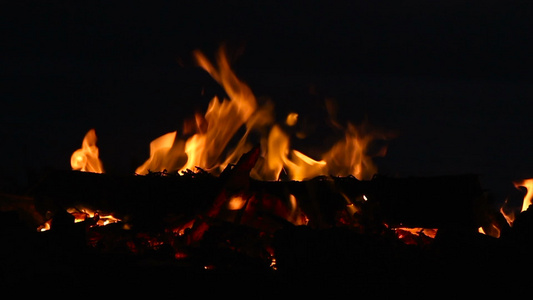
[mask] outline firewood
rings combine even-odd
[[[119,176],[71,171],[58,171],[48,174],[33,191],[36,209],[43,215],[48,211],[52,211],[80,206],[115,214],[119,218],[127,216],[148,222],[159,222],[162,217],[171,213],[193,217],[211,211],[213,217],[219,209],[215,209],[213,205],[222,190],[232,193],[245,192],[250,195],[270,195],[277,198],[285,205],[289,205],[291,194],[296,200],[298,205],[309,219],[309,226],[316,228],[327,228],[335,225],[338,212],[346,209],[347,202],[346,198],[360,206],[362,219],[370,227],[385,223],[391,226],[418,227],[429,228],[456,227],[471,231],[476,230],[482,222],[476,212],[482,192],[477,176],[473,175],[397,178],[378,176],[368,181],[360,181],[353,177],[319,177],[304,181],[258,181],[245,176],[233,166],[232,176],[229,169],[220,178],[204,172],[168,175],[155,174],[144,176]],[[227,199],[227,195],[220,199],[219,207]],[[368,200],[361,200],[362,194]]]
[[[201,213],[210,207],[220,188],[220,180],[205,172],[191,174],[175,175],[152,174],[144,176],[119,176],[72,171],[55,171],[47,174],[32,191],[32,195],[35,199],[35,208],[44,216],[48,210],[53,212],[72,207],[82,207],[114,214],[117,218],[135,218],[149,222],[158,222],[169,212],[190,215]]]
[[[475,210],[480,208],[474,206],[480,201],[476,201],[483,195],[480,183],[477,175],[465,175],[425,177],[393,178],[379,176],[370,181],[370,189],[367,194],[368,202],[377,202],[379,206],[379,213],[383,215],[384,221],[393,226],[419,227],[432,228],[453,227],[476,232],[480,222],[476,218]]]
[[[76,261],[87,253],[93,253],[96,260],[111,254],[143,259],[180,260],[192,268],[206,266],[211,269],[267,270],[274,254],[278,271],[291,277],[305,275],[302,283],[311,277],[320,278],[328,277],[346,282],[417,282],[434,283],[430,278],[467,266],[470,270],[467,276],[480,276],[494,269],[496,273],[503,274],[505,264],[498,261],[502,257],[515,264],[529,252],[531,246],[525,246],[531,237],[530,214],[525,212],[507,237],[498,240],[473,232],[482,221],[476,212],[483,194],[476,175],[397,178],[379,176],[364,181],[351,177],[319,177],[304,181],[261,181],[249,178],[248,173],[257,153],[252,151],[239,165],[231,166],[219,178],[201,170],[182,174],[154,173],[144,176],[122,176],[66,171],[50,172],[31,192],[26,201],[35,200],[35,209],[44,215],[48,213],[54,216],[50,232],[32,234],[49,247],[43,257],[68,254]],[[95,219],[73,224],[73,217],[64,210],[78,205],[111,213],[128,221],[101,227],[88,227]],[[391,228],[396,226],[436,228],[440,231],[432,243],[419,247],[399,241]],[[297,226],[281,216],[276,208],[280,204],[290,207],[297,206],[309,219],[307,226]],[[248,194],[247,204],[233,220],[220,212],[228,210],[225,200],[238,193]],[[195,244],[191,242],[195,228],[176,233],[171,230],[174,226],[192,221],[204,231]],[[125,228],[125,222],[133,224],[133,229]],[[7,223],[11,215],[4,215]],[[339,215],[347,219],[340,222]]]

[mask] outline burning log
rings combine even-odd
[[[151,142],[150,158],[136,171],[144,176],[124,176],[79,172],[52,171],[33,189],[28,197],[15,198],[0,193],[0,211],[6,206],[24,210],[36,220],[48,219],[49,231],[40,236],[49,253],[44,258],[70,256],[76,261],[87,253],[124,254],[167,260],[188,259],[194,267],[201,266],[206,269],[268,270],[271,265],[287,273],[332,274],[363,280],[377,281],[389,278],[411,280],[407,275],[417,274],[415,280],[424,280],[427,274],[466,266],[472,268],[502,254],[513,254],[515,249],[523,253],[530,252],[530,247],[517,247],[510,251],[498,249],[493,253],[477,254],[487,248],[494,249],[495,239],[477,233],[478,227],[501,222],[501,216],[485,202],[478,178],[474,175],[399,178],[380,176],[369,177],[377,171],[370,158],[386,154],[385,148],[369,152],[373,141],[386,139],[387,135],[347,124],[345,138],[336,142],[318,161],[290,147],[289,137],[278,125],[274,125],[269,106],[259,106],[249,88],[234,75],[222,50],[216,68],[201,54],[197,53],[197,62],[225,88],[229,99],[213,99],[204,117],[197,116],[194,129],[185,135],[195,133],[186,140],[180,140],[176,132],[168,133]],[[72,169],[99,173],[103,172],[96,145],[96,135],[92,129],[86,135],[81,149],[74,152],[71,159]],[[533,220],[528,210],[517,223],[517,227],[507,240],[522,245],[531,240]],[[248,138],[257,129],[268,143],[245,153],[235,165],[230,164],[249,148]],[[244,125],[247,129],[234,151],[224,159],[220,159],[233,136]],[[17,252],[18,248],[44,248],[23,243],[7,230],[0,232],[17,243],[2,254]],[[20,221],[14,214],[1,212],[0,219],[1,226]],[[117,223],[106,226],[97,226],[103,217],[102,212],[113,214]],[[198,173],[187,169],[199,165],[217,174],[224,167],[219,177],[198,168]],[[298,116],[292,112],[286,126],[294,126]],[[284,169],[290,181],[264,181],[278,179]],[[323,174],[352,175],[369,180],[360,180],[352,176],[328,177]],[[443,264],[431,271],[431,264],[443,260]],[[166,168],[175,172],[149,172]],[[10,269],[19,269],[14,263]]]
[[[113,213],[119,218],[129,217],[159,222],[165,215],[172,214],[190,216],[205,214],[210,217],[216,217],[222,208],[235,195],[245,192],[244,202],[248,201],[241,214],[250,209],[251,200],[263,206],[260,213],[267,214],[269,205],[277,205],[300,209],[308,220],[308,226],[315,228],[328,228],[337,224],[339,212],[354,206],[356,211],[347,217],[359,216],[366,226],[380,226],[384,223],[391,227],[458,228],[475,232],[481,223],[475,210],[485,209],[479,205],[483,193],[476,175],[399,178],[378,176],[369,181],[360,181],[353,177],[319,177],[305,181],[256,181],[233,170],[234,175],[213,176],[204,172],[162,176],[158,175],[119,177],[110,175],[76,172],[56,172],[49,174],[34,191],[37,209],[43,213],[80,205],[87,208]],[[288,212],[282,213],[271,207],[270,212],[284,218]]]
[[[378,206],[378,210],[384,221],[391,226],[434,228],[452,227],[470,231],[477,231],[480,222],[476,218],[476,209],[480,209],[480,199],[483,195],[480,183],[477,175],[459,175],[457,176],[417,177],[405,178],[391,178],[379,176],[374,178],[370,183],[370,190],[366,195],[369,200],[375,198]]]
[[[389,280],[408,284],[411,280],[430,283],[426,275],[437,277],[443,271],[450,271],[467,266],[473,277],[491,268],[501,269],[501,264],[482,265],[488,261],[530,248],[507,247],[518,240],[522,244],[522,234],[513,240],[496,240],[473,231],[481,222],[475,212],[483,193],[475,176],[471,175],[407,178],[394,178],[379,176],[365,182],[352,177],[319,177],[304,181],[260,181],[247,178],[245,163],[253,160],[253,153],[239,165],[231,167],[218,178],[205,172],[121,177],[111,175],[74,172],[51,172],[32,192],[37,210],[54,212],[52,229],[40,238],[55,246],[46,251],[53,253],[57,248],[75,258],[86,253],[121,253],[131,257],[156,259],[167,262],[176,258],[189,269],[216,270],[227,272],[231,270],[268,272],[271,264],[282,274],[298,275],[304,283],[311,275],[320,278],[331,276],[332,280],[371,282],[385,282]],[[111,212],[127,221],[105,226],[89,227],[98,217],[86,218],[84,222],[73,224],[73,217],[65,212],[65,208],[80,205]],[[393,227],[439,228],[434,243],[415,246],[402,243],[396,236]],[[188,223],[198,224],[202,221],[209,226],[196,243],[189,242],[195,226]],[[532,229],[523,222],[519,228],[522,233]],[[307,222],[301,224],[295,216],[306,216]],[[134,229],[125,229],[124,223],[132,224]]]
[[[79,206],[96,210],[113,213],[119,218],[129,217],[138,218],[137,222],[143,220],[158,222],[169,212],[188,215],[193,215],[201,212],[210,207],[220,188],[220,180],[205,172],[194,173],[190,172],[179,176],[174,176],[156,172],[146,176],[118,176],[72,171],[56,171],[46,175],[37,187],[33,189],[32,194],[35,199],[35,208],[44,215],[48,210],[52,213],[72,207]]]
[[[70,240],[84,239],[94,249],[111,252],[122,251],[135,254],[160,253],[164,256],[192,260],[195,265],[204,265],[210,268],[266,269],[277,262],[278,268],[289,272],[300,269],[334,272],[344,265],[368,267],[367,271],[377,267],[386,269],[400,256],[411,258],[417,255],[404,245],[423,240],[424,247],[434,236],[435,231],[475,233],[482,222],[476,211],[483,193],[476,175],[400,178],[377,176],[370,180],[359,180],[354,177],[330,177],[320,176],[306,181],[261,181],[250,178],[250,172],[259,158],[259,149],[255,148],[241,157],[236,165],[227,167],[220,176],[214,176],[204,171],[168,174],[164,172],[138,176],[121,177],[104,174],[73,172],[55,172],[48,175],[33,191],[36,209],[44,214],[49,211],[54,215],[52,229],[56,235],[68,236]],[[118,218],[124,220],[123,225],[89,228],[99,218],[93,217],[85,220],[85,231],[81,232],[66,215],[65,209],[79,206],[112,213]],[[431,237],[401,227],[434,228]],[[410,234],[409,242],[401,243],[395,234]]]

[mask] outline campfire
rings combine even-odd
[[[258,272],[271,279],[278,274],[307,278],[327,274],[348,281],[430,282],[441,273],[463,267],[470,270],[460,276],[479,276],[488,270],[516,263],[513,253],[527,253],[531,219],[529,207],[533,196],[533,179],[517,181],[515,186],[525,193],[521,207],[512,206],[510,201],[499,207],[481,186],[476,175],[466,174],[451,176],[397,178],[380,174],[372,158],[386,156],[386,142],[395,136],[365,122],[358,124],[341,124],[335,117],[333,106],[327,105],[330,125],[340,136],[321,154],[312,149],[295,149],[293,139],[306,139],[306,132],[298,129],[299,113],[291,112],[276,124],[273,103],[257,101],[251,89],[234,74],[223,47],[213,63],[201,52],[194,53],[197,63],[223,87],[226,95],[214,97],[205,111],[184,122],[183,131],[164,133],[149,144],[149,157],[129,177],[103,173],[106,162],[100,161],[96,130],[92,129],[86,133],[81,146],[71,157],[72,171],[55,171],[48,174],[26,196],[2,195],[2,223],[4,228],[24,223],[32,226],[31,242],[17,243],[12,247],[42,247],[44,252],[38,259],[67,255],[74,261],[80,256],[108,262],[118,257],[136,266],[149,262],[162,264],[199,275],[208,272],[220,274]]]

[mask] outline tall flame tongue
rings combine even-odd
[[[175,132],[156,139],[151,145],[151,158],[135,171],[139,174],[145,174],[149,171],[161,171],[165,169],[172,171],[184,171],[188,169],[193,170],[197,167],[217,172],[227,164],[221,156],[229,142],[241,126],[248,121],[255,119],[250,117],[256,110],[256,103],[255,98],[249,87],[238,79],[232,71],[222,48],[217,58],[218,68],[212,65],[204,55],[198,51],[194,53],[198,64],[203,68],[219,83],[223,86],[229,98],[221,101],[215,96],[210,102],[205,116],[196,116],[196,133],[185,142],[179,140],[175,141],[176,136]],[[237,157],[246,152],[251,147],[245,148],[244,139],[235,150],[233,157]],[[157,150],[154,143],[161,139],[165,141]],[[186,157],[185,162],[174,158],[177,156]],[[182,162],[180,166],[172,164]]]
[[[277,125],[272,125],[274,119],[270,102],[258,107],[254,94],[249,87],[238,79],[231,69],[224,48],[220,49],[214,66],[200,51],[193,52],[198,64],[204,69],[225,89],[228,99],[219,100],[216,96],[212,99],[204,116],[196,114],[194,134],[185,141],[179,138],[176,132],[169,133],[153,141],[150,146],[150,158],[136,170],[136,174],[146,174],[150,171],[178,171],[193,170],[197,167],[219,174],[228,164],[235,164],[242,155],[251,150],[254,145],[247,140],[252,130],[262,133],[261,144],[261,158],[249,175],[259,180],[278,180],[283,170],[291,180],[303,180],[322,175],[355,176],[359,179],[368,179],[377,171],[366,151],[370,142],[377,136],[372,132],[364,132],[350,124],[345,131],[345,138],[337,143],[318,160],[309,157],[299,151],[290,149],[290,137]],[[230,141],[244,124],[246,131],[229,154],[225,156]],[[293,113],[287,118],[287,125],[292,126],[297,122],[297,114]],[[383,151],[374,155],[385,155]]]
[[[94,129],[90,129],[85,136],[82,143],[82,148],[77,150],[72,154],[71,159],[71,166],[73,170],[77,170],[87,172],[102,173],[104,172],[102,164],[99,158],[99,150],[96,144],[97,139],[96,134]]]

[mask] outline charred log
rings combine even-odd
[[[404,178],[376,177],[369,183],[370,189],[367,194],[368,202],[375,201],[378,207],[379,213],[387,224],[394,226],[437,228],[453,227],[475,232],[480,225],[476,217],[476,210],[486,208],[481,206],[480,198],[484,195],[477,175],[458,175],[456,176],[416,177]]]
[[[122,177],[109,175],[74,172],[55,172],[48,175],[30,194],[36,200],[35,207],[44,214],[50,210],[55,214],[50,231],[42,233],[24,231],[19,238],[9,230],[0,231],[4,241],[11,241],[2,249],[4,265],[9,272],[34,270],[34,264],[47,271],[58,266],[71,273],[79,267],[79,262],[89,257],[89,262],[82,265],[86,273],[82,280],[94,279],[101,266],[113,265],[125,272],[134,271],[128,280],[150,280],[141,276],[145,270],[156,273],[152,267],[146,267],[146,262],[171,266],[164,270],[173,277],[158,276],[157,280],[173,282],[176,277],[186,278],[185,273],[205,271],[221,275],[218,280],[228,274],[257,272],[266,278],[274,261],[282,279],[293,278],[307,285],[315,280],[365,285],[370,282],[380,287],[392,282],[401,286],[433,285],[443,279],[444,274],[456,274],[454,280],[458,282],[474,278],[500,283],[502,275],[495,277],[484,274],[505,274],[507,265],[516,266],[529,255],[532,227],[530,210],[521,214],[506,238],[496,239],[473,232],[477,225],[482,223],[477,212],[482,194],[476,176],[467,175],[424,178],[398,178],[376,177],[368,181],[360,181],[352,177],[320,177],[305,181],[269,182],[253,180],[245,176],[233,177],[228,173],[220,178],[204,173],[168,174]],[[135,229],[126,229],[120,223],[88,228],[93,219],[76,224],[64,209],[78,204],[132,218]],[[438,228],[439,232],[433,243],[422,247],[407,245],[398,240],[390,228],[398,225]],[[238,217],[233,218],[225,203],[221,205],[227,214],[208,215],[215,200],[226,188],[227,198],[243,189],[252,195]],[[201,240],[193,246],[189,241],[191,229],[177,235],[164,229],[164,225],[181,223],[199,215],[208,228]],[[309,219],[307,226],[297,226],[280,215],[276,205],[281,203],[290,208],[294,201]],[[20,224],[21,220],[12,213],[0,214],[0,224]],[[66,276],[60,273],[47,277],[55,283]],[[350,224],[339,222],[339,214],[352,219]],[[40,249],[37,257],[31,249]],[[44,274],[34,273],[32,280]],[[10,262],[14,252],[16,260]]]
[[[117,176],[74,171],[55,171],[46,175],[40,183],[32,191],[37,211],[44,215],[48,212],[55,213],[68,208],[80,206],[91,209],[112,213],[119,218],[134,218],[139,222],[148,223],[158,223],[170,214],[177,214],[191,216],[198,214],[208,209],[212,204],[221,187],[219,179],[205,172],[176,175],[152,174],[145,176]]]
[[[360,181],[353,177],[319,177],[305,181],[259,181],[244,177],[238,172],[239,176],[216,177],[205,173],[192,173],[180,175],[154,176],[156,175],[123,177],[103,174],[58,171],[48,174],[34,190],[35,206],[43,215],[48,211],[57,211],[78,205],[103,211],[112,212],[118,217],[141,217],[148,221],[160,220],[169,214],[191,216],[206,214],[209,210],[211,217],[218,214],[222,205],[234,194],[244,192],[257,201],[265,208],[263,213],[268,213],[269,201],[274,199],[286,206],[291,206],[291,197],[295,198],[299,208],[303,211],[309,220],[308,225],[314,228],[328,228],[336,225],[339,211],[345,210],[348,205],[356,205],[358,221],[368,227],[380,227],[383,223],[393,227],[403,226],[410,227],[439,228],[452,227],[475,232],[481,225],[489,210],[480,199],[484,196],[476,175],[468,175],[428,177],[395,178],[378,176],[369,181]],[[217,211],[213,212],[213,204],[218,201]],[[479,210],[485,210],[480,218]],[[222,192],[227,194],[220,198]]]

